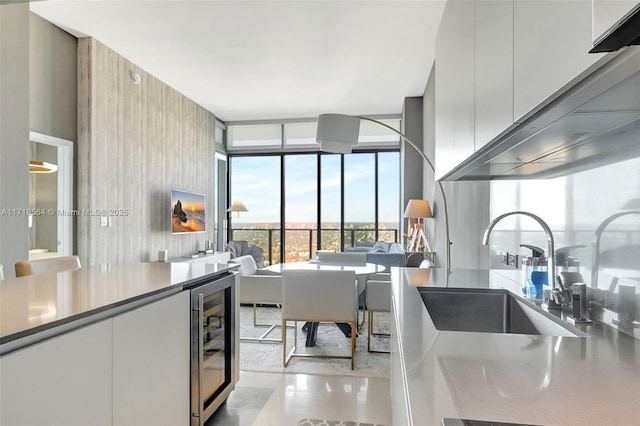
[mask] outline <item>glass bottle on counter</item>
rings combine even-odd
[[[526,247],[532,251],[532,255],[522,259],[522,276],[521,281],[523,297],[539,302],[543,302],[544,291],[549,289],[548,276],[547,272],[548,262],[543,249],[539,247],[525,244],[520,244],[521,247]]]

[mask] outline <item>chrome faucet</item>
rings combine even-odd
[[[553,307],[559,308],[562,304],[566,302],[565,293],[564,289],[557,288],[556,283],[556,274],[554,240],[552,232],[546,222],[536,215],[525,211],[513,211],[501,215],[494,219],[487,227],[484,232],[482,244],[484,245],[488,245],[490,233],[497,223],[506,217],[518,214],[530,217],[538,222],[545,232],[547,240],[547,266],[548,282],[552,287],[552,298],[549,302],[549,307]],[[556,302],[554,307],[552,302]]]

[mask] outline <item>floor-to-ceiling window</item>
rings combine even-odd
[[[320,155],[321,166],[320,171],[320,243],[319,248],[323,250],[328,250],[341,251],[342,245],[341,235],[342,223],[342,160],[342,156],[334,154]]]
[[[359,243],[376,241],[376,155],[372,153],[353,153],[344,156],[344,234],[344,247],[352,247]]]
[[[247,241],[261,247],[269,263],[303,261],[314,257],[319,249],[340,251],[360,243],[371,243],[375,241],[398,242],[400,219],[400,169],[398,143],[387,135],[375,135],[371,129],[367,130],[364,142],[367,147],[351,154],[331,154],[318,152],[315,142],[315,123],[295,123],[279,124],[231,125],[231,147],[229,155],[229,203],[242,202],[248,211],[230,216],[230,239]],[[374,144],[387,141],[380,147]]]
[[[378,152],[378,167],[377,173],[378,185],[378,203],[377,207],[378,217],[378,233],[377,240],[388,242],[396,242],[400,241],[398,224],[400,223],[400,170],[399,166],[400,156],[399,152]]]
[[[230,163],[230,177],[229,182],[230,204],[241,202],[249,211],[229,214],[230,228],[230,240],[246,241],[262,248],[266,259],[270,259],[271,263],[279,263],[281,259],[281,237],[280,233],[281,225],[281,156],[244,156],[240,157],[232,157]]]
[[[292,262],[308,260],[315,255],[317,244],[317,196],[318,190],[317,167],[317,154],[303,154],[299,155],[284,155],[284,205],[285,213],[284,240],[285,262]]]

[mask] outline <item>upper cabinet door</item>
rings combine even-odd
[[[585,73],[604,54],[589,54],[592,44],[592,9],[591,0],[546,1],[532,0],[515,0],[514,7],[514,118],[516,122],[522,121],[523,117],[545,105],[559,95],[564,87],[584,77]]]
[[[514,123],[513,110],[513,1],[494,0],[476,2],[475,9],[475,147],[476,151],[485,145]]]
[[[474,1],[447,1],[436,42],[436,136],[435,157],[436,179],[441,177],[474,152],[474,38],[475,6]]]
[[[639,0],[592,0],[593,10],[593,29],[592,36],[593,42],[600,38],[619,21],[627,15],[631,10],[640,5]]]

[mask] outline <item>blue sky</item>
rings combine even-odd
[[[231,162],[231,202],[243,202],[249,211],[241,213],[239,218],[233,216],[233,223],[252,222],[280,222],[280,156],[261,156],[259,157],[232,157]],[[316,200],[317,155],[285,155],[286,220],[290,223],[312,223],[316,221],[317,208]],[[345,156],[345,222],[374,222],[374,187],[375,183],[374,154],[353,154]],[[379,153],[380,159],[379,166],[380,222],[399,222],[399,152]],[[322,155],[322,180],[321,185],[323,222],[340,222],[340,155]]]

